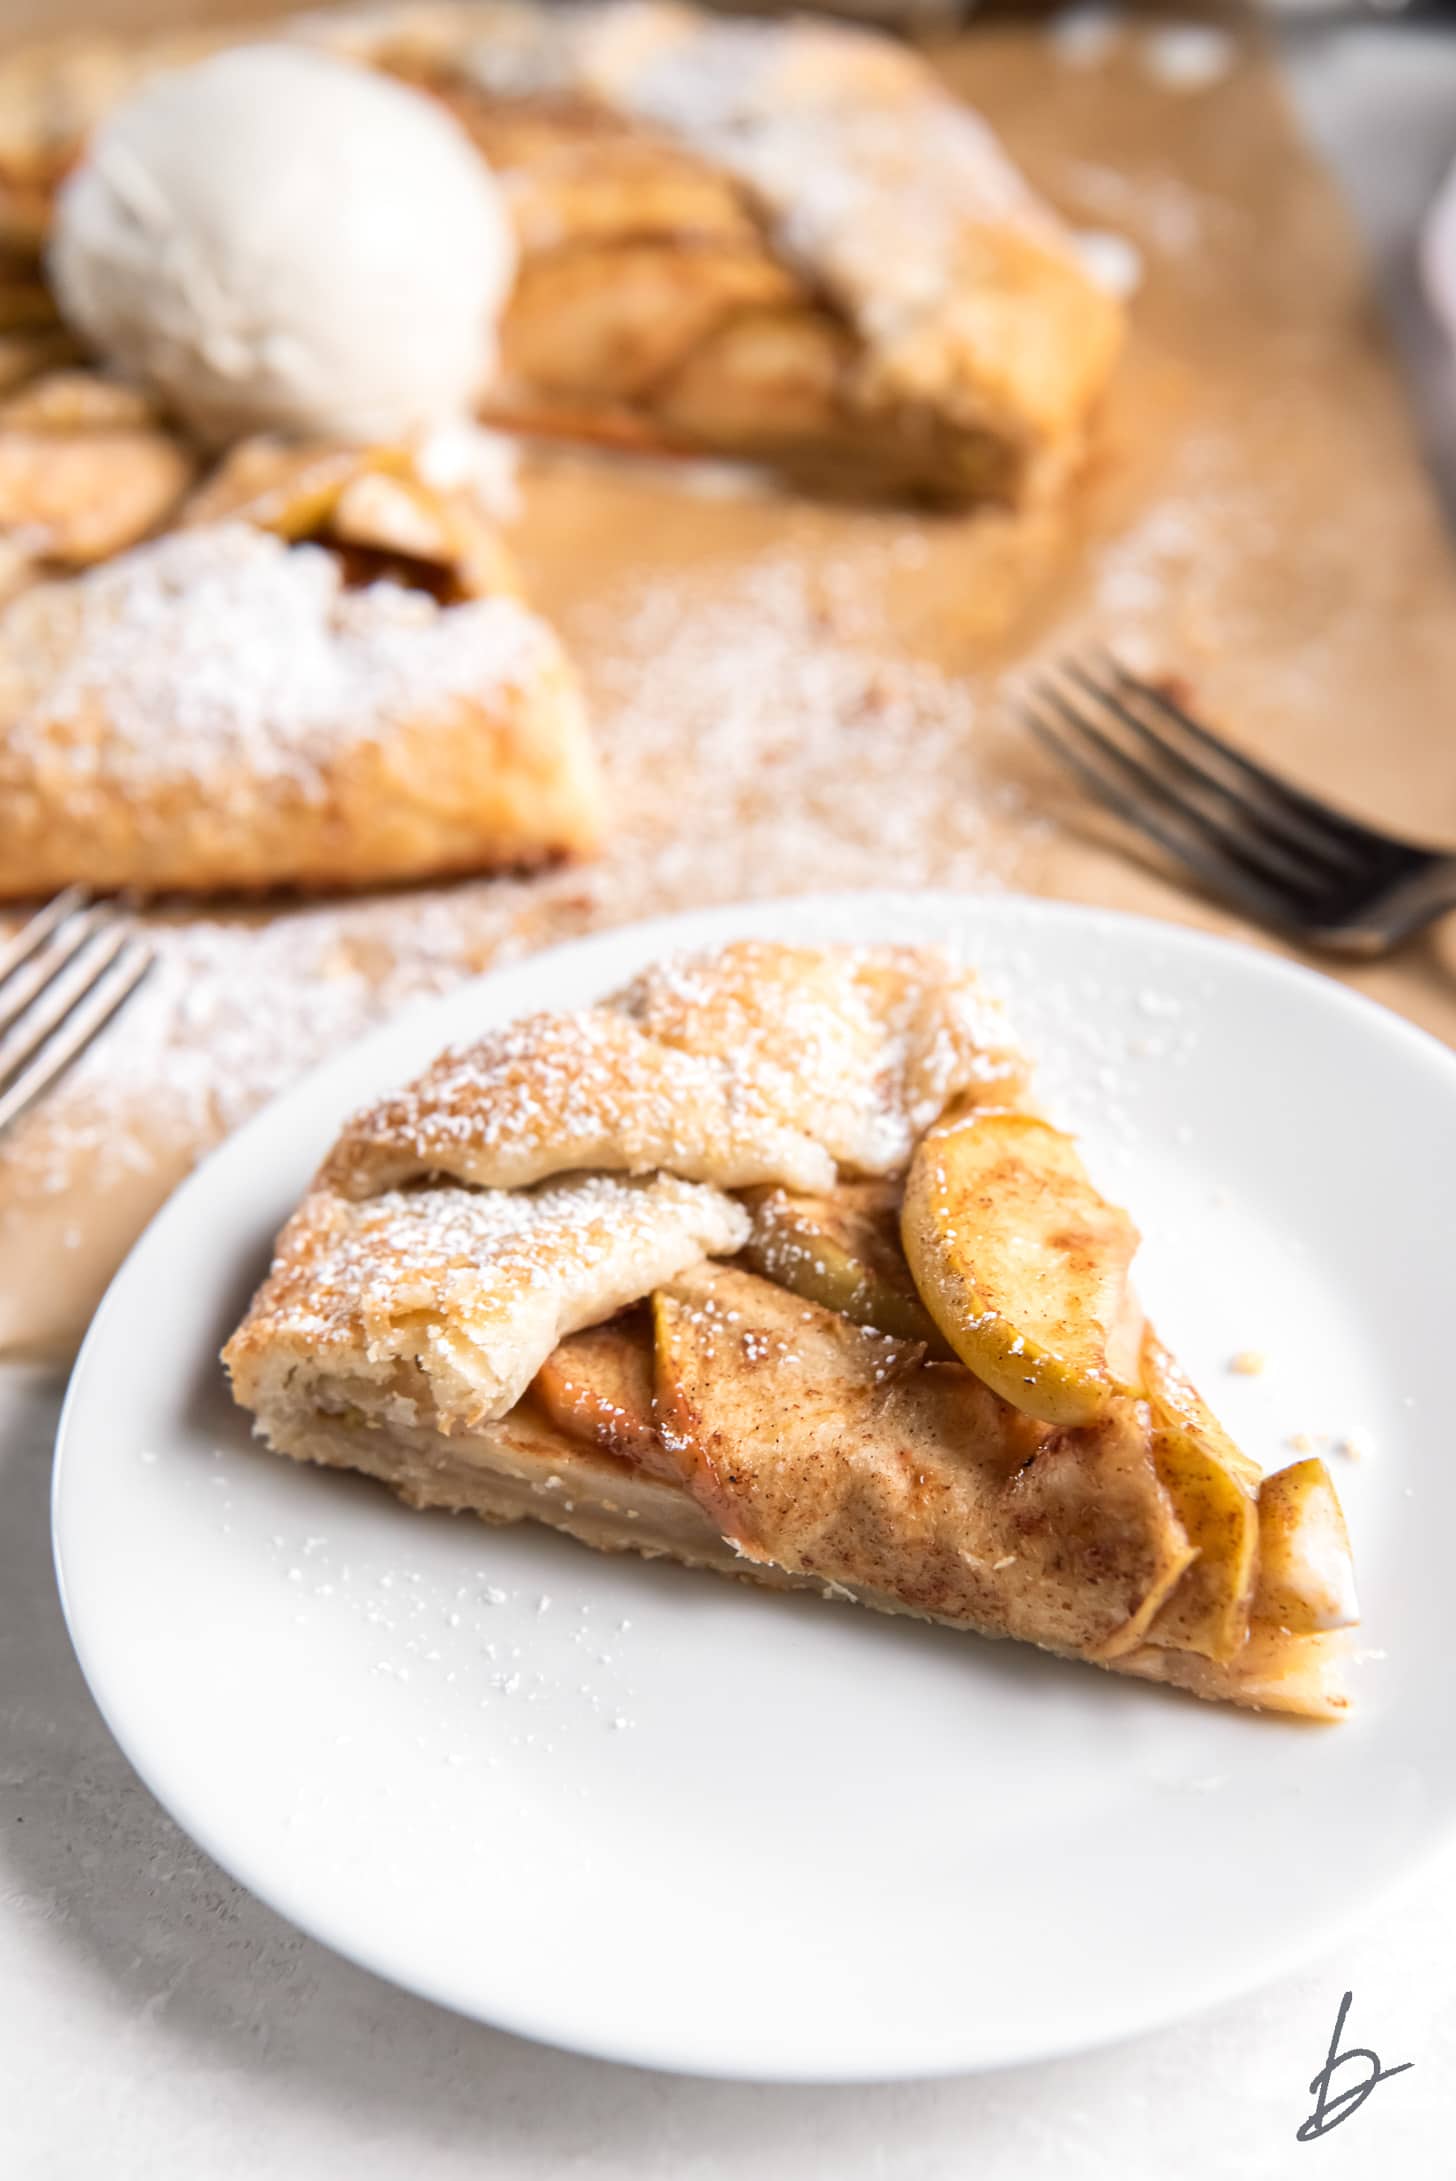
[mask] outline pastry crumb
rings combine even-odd
[[[1284,1443],[1289,1450],[1302,1455],[1313,1453],[1316,1441],[1310,1433],[1300,1430],[1287,1435]]]
[[[1356,1430],[1347,1432],[1334,1440],[1334,1450],[1348,1461],[1359,1462],[1374,1450],[1366,1433]]]
[[[1245,1349],[1235,1353],[1229,1360],[1227,1368],[1232,1374],[1247,1377],[1260,1376],[1266,1368],[1268,1359],[1264,1352],[1252,1349]]]

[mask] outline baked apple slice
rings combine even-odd
[[[666,1466],[656,1428],[654,1409],[654,1354],[651,1318],[645,1310],[634,1310],[600,1326],[570,1335],[557,1346],[537,1375],[532,1388],[537,1402],[552,1424],[567,1435],[650,1470]]]
[[[191,526],[241,520],[293,543],[313,541],[333,551],[351,589],[385,578],[429,593],[441,606],[475,598],[516,594],[519,588],[513,563],[497,528],[468,491],[439,491],[422,477],[410,449],[384,445],[366,448],[297,444],[259,435],[236,446],[188,502],[184,520]]]
[[[1137,1386],[1138,1315],[1130,1303],[1128,1274],[1139,1236],[1128,1215],[1102,1198],[1089,1179],[1072,1139],[1031,1113],[984,1107],[931,1130],[918,1146],[910,1166],[901,1217],[903,1248],[920,1294],[945,1339],[973,1372],[1012,1405],[1049,1424],[1068,1426],[1091,1423]]]
[[[1254,1602],[1254,1619],[1299,1635],[1323,1633],[1353,1626],[1359,1620],[1349,1539],[1336,1490],[1323,1460],[1309,1457],[1263,1479],[1259,1494],[1259,1580]]]
[[[916,1291],[899,1239],[900,1186],[894,1179],[840,1184],[832,1194],[804,1195],[779,1187],[761,1187],[745,1194],[754,1226],[744,1255],[751,1268],[789,1291],[836,1311],[855,1323],[922,1344],[942,1360],[952,1354]]]
[[[1221,1660],[1232,1658],[1246,1637],[1260,1550],[1259,1470],[1231,1439],[1149,1327],[1142,1342],[1143,1385],[1150,1418],[1154,1463],[1198,1555],[1153,1624],[1148,1640]]]

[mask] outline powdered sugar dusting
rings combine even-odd
[[[1156,81],[1167,90],[1183,93],[1203,91],[1223,80],[1237,59],[1237,44],[1229,31],[1215,24],[1169,23],[1149,29],[1141,42],[1142,61]]]
[[[326,1340],[340,1329],[341,1316],[373,1317],[431,1307],[467,1322],[480,1289],[557,1288],[564,1255],[594,1261],[621,1248],[625,1233],[639,1246],[665,1214],[701,1225],[716,1220],[723,1208],[715,1192],[671,1177],[658,1177],[648,1184],[596,1173],[534,1190],[471,1190],[443,1187],[386,1193],[347,1214],[330,1233],[327,1250],[313,1261],[308,1282],[295,1296],[293,1323],[310,1340]],[[725,1228],[730,1241],[742,1232],[742,1221],[729,1216]]]
[[[964,231],[969,223],[1010,221],[1053,235],[1054,226],[981,118],[924,80],[876,64],[860,94],[836,95],[837,69],[864,49],[861,33],[799,24],[768,37],[761,25],[728,23],[668,46],[637,73],[612,79],[612,91],[645,118],[667,127],[745,183],[772,216],[781,247],[835,292],[871,339],[886,339],[951,298]]]
[[[532,90],[584,92],[671,134],[743,183],[763,207],[781,249],[838,298],[871,342],[889,342],[942,311],[951,315],[966,230],[987,223],[1019,225],[1055,248],[1059,231],[981,118],[943,92],[917,56],[854,27],[798,20],[782,23],[704,21],[675,8],[644,4],[523,15],[468,49],[464,64],[492,90],[508,96]]]
[[[582,620],[588,650],[598,655],[596,683],[609,768],[625,790],[630,776],[632,831],[652,858],[659,900],[688,903],[920,878],[924,883],[979,885],[1008,873],[1009,853],[995,843],[997,815],[1022,814],[1017,798],[978,757],[986,720],[970,683],[913,656],[892,657],[878,593],[890,570],[882,563],[814,565],[785,551],[752,560],[711,597],[686,597],[678,583],[660,582],[624,600],[608,600]],[[919,540],[909,529],[885,556],[896,560]],[[644,913],[640,896],[624,913]]]
[[[182,530],[107,564],[63,590],[28,593],[12,610],[16,649],[29,670],[27,696],[8,739],[12,755],[24,758],[28,747],[53,766],[56,725],[68,730],[65,762],[70,773],[115,781],[264,782],[282,777],[322,793],[324,770],[342,745],[379,737],[398,723],[461,700],[489,695],[533,675],[552,641],[543,624],[512,598],[493,598],[443,610],[428,597],[388,581],[347,592],[337,560],[317,546],[294,545],[240,523]]]
[[[295,1250],[286,1235],[280,1249],[277,1286],[267,1291],[266,1310],[285,1315],[288,1335],[314,1346],[364,1339],[374,1360],[389,1337],[402,1331],[408,1345],[454,1351],[464,1335],[483,1343],[495,1372],[521,1378],[518,1345],[545,1303],[553,1320],[571,1306],[576,1289],[612,1286],[609,1314],[705,1251],[732,1251],[748,1231],[742,1209],[711,1189],[666,1175],[640,1179],[583,1174],[530,1191],[468,1190],[446,1187],[387,1192],[357,1207],[315,1196],[305,1208]],[[560,1334],[555,1330],[523,1372],[528,1379]]]
[[[1123,25],[1121,14],[1116,8],[1094,4],[1071,6],[1060,11],[1050,20],[1046,34],[1059,61],[1068,66],[1083,69],[1096,67],[1105,61],[1120,41]]]
[[[809,1189],[831,1187],[838,1165],[864,1174],[903,1167],[916,1135],[955,1097],[995,1070],[982,1033],[987,1016],[973,982],[930,954],[890,949],[814,951],[743,941],[705,956],[658,965],[608,1004],[571,1015],[532,1015],[444,1053],[420,1078],[351,1122],[327,1170],[336,1184],[359,1196],[420,1176],[446,1174],[479,1187],[514,1189],[558,1172],[601,1168],[638,1173],[662,1168],[730,1190],[772,1181]]]
[[[745,1242],[749,1225],[742,1207],[715,1191],[665,1175],[634,1179],[577,1175],[531,1192],[467,1191],[450,1186],[385,1193],[362,1205],[316,1188],[282,1233],[270,1275],[226,1354],[238,1397],[274,1427],[279,1395],[269,1391],[269,1379],[283,1373],[287,1400],[318,1379],[325,1406],[343,1392],[393,1424],[436,1422],[448,1434],[505,1416],[564,1335],[607,1318],[707,1255],[730,1254]]]

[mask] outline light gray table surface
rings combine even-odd
[[[0,2181],[615,2181],[719,2181],[750,2173],[863,2181],[1280,2181],[1309,2172],[1358,2181],[1384,2171],[1417,2181],[1456,2175],[1456,1852],[1406,1890],[1377,1923],[1302,1974],[1211,2016],[1084,2058],[934,2084],[834,2090],[739,2086],[646,2074],[558,2054],[454,2018],[343,1963],[256,1903],[193,1848],[136,1780],[94,1711],[67,1642],[49,1563],[47,1492],[60,1385],[42,1374],[0,1371]],[[1411,274],[1411,245],[1420,211],[1456,149],[1456,30],[1352,28],[1289,37],[1288,75],[1305,124],[1340,172],[1372,243],[1376,273],[1409,363],[1414,398],[1448,506],[1456,511],[1456,410],[1448,365]],[[1294,2140],[1343,1990],[1355,1991],[1350,2040],[1415,2065],[1337,2132],[1309,2146]]]

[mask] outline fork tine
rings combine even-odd
[[[128,929],[116,921],[93,928],[78,947],[70,949],[32,1001],[0,1040],[0,1089],[7,1085],[88,994],[128,943]]]
[[[1212,847],[1205,835],[1170,822],[1116,785],[1023,698],[1020,708],[1024,723],[1056,760],[1074,775],[1092,795],[1121,820],[1140,831],[1200,877],[1212,892],[1234,898],[1260,918],[1288,923],[1290,906],[1283,897]]]
[[[1328,840],[1338,840],[1357,851],[1375,844],[1394,845],[1394,837],[1331,808],[1256,761],[1202,724],[1162,688],[1131,673],[1107,648],[1099,647],[1108,669],[1124,689],[1148,704],[1201,750],[1218,759],[1230,771]]]
[[[45,1038],[0,1097],[0,1130],[4,1129],[64,1071],[96,1037],[146,977],[154,963],[154,952],[144,941],[131,936],[109,960],[97,979],[80,994],[53,1034]]]
[[[1042,683],[1041,696],[1076,737],[1093,744],[1123,782],[1139,796],[1161,806],[1256,881],[1273,889],[1283,900],[1285,914],[1323,885],[1324,874],[1313,873],[1274,844],[1248,838],[1242,829],[1234,829],[1182,793],[1123,748],[1093,722],[1073,708],[1053,685]]]
[[[4,1037],[74,958],[84,953],[96,934],[109,924],[118,929],[107,906],[83,901],[74,911],[56,919],[38,939],[26,945],[3,979],[3,995],[0,999],[0,1040]],[[44,910],[18,937],[23,942],[48,913]]]
[[[1324,865],[1327,879],[1344,878],[1361,858],[1353,843],[1262,795],[1255,796],[1223,779],[1207,764],[1194,761],[1175,741],[1167,728],[1155,729],[1132,708],[1116,687],[1099,682],[1080,660],[1068,657],[1055,668],[1097,704],[1104,706],[1141,746],[1202,792],[1212,795],[1292,859],[1312,859]],[[1152,693],[1122,674],[1121,684],[1151,698]]]
[[[23,963],[29,959],[74,912],[87,906],[91,898],[84,888],[73,886],[52,898],[0,949],[0,984],[4,983]]]

